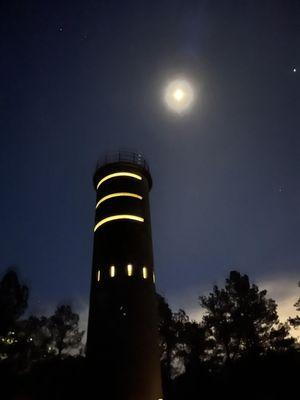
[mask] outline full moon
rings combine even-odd
[[[164,94],[164,99],[166,104],[170,110],[179,114],[183,114],[191,108],[195,96],[193,87],[191,85],[187,80],[183,79],[177,79],[169,82],[166,87]]]

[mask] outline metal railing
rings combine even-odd
[[[149,171],[149,167],[146,161],[141,153],[132,152],[128,151],[120,151],[116,152],[111,152],[107,154],[101,159],[98,160],[97,164],[97,168],[99,168],[104,165],[107,164],[119,162],[127,162],[131,163],[136,164],[144,168],[148,171]]]

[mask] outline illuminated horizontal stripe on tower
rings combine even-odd
[[[106,223],[111,221],[123,219],[127,219],[136,221],[140,222],[144,222],[144,219],[141,217],[133,215],[122,214],[118,215],[114,215],[103,219],[95,225],[94,232],[102,225]]]
[[[118,192],[120,193],[115,193],[107,195],[100,199],[96,205],[96,210],[100,204],[106,200],[116,197],[120,197],[122,196],[127,197],[131,197],[136,198],[140,200],[142,200],[142,196],[133,193],[123,192]]]
[[[134,178],[138,180],[142,180],[142,177],[139,175],[133,173],[127,172],[116,172],[118,173],[113,173],[106,176],[99,181],[97,185],[97,190],[101,184],[106,181],[113,178],[118,177],[127,176],[125,177],[130,177]]]

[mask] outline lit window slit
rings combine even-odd
[[[113,178],[118,177],[130,177],[134,178],[138,180],[142,180],[142,177],[139,175],[133,173],[127,172],[116,172],[118,173],[113,173],[106,176],[99,181],[97,185],[97,190],[101,184],[106,181]]]
[[[128,264],[127,267],[127,272],[128,276],[132,276],[133,272],[133,268],[132,264]]]
[[[101,220],[95,225],[94,232],[101,226],[106,223],[111,221],[125,219],[132,220],[140,222],[144,222],[144,218],[138,216],[125,214],[121,214],[119,215],[115,215],[105,218]]]
[[[100,204],[109,199],[117,197],[131,197],[136,198],[142,201],[143,197],[134,193],[124,192],[119,192],[117,193],[110,194],[106,196],[105,196],[99,200],[97,204],[96,205],[96,209],[98,208]]]
[[[116,273],[116,269],[115,266],[111,266],[110,269],[110,277],[113,277],[111,278],[115,277]]]
[[[147,279],[148,275],[148,271],[146,267],[143,267],[142,272],[144,280],[145,279]]]
[[[156,281],[155,275],[153,271],[153,283],[157,282]]]
[[[97,273],[97,282],[100,282],[101,274],[100,270],[98,270]]]

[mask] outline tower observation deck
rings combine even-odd
[[[99,380],[98,389],[112,400],[162,400],[161,377],[158,343],[158,324],[155,285],[149,199],[149,192],[152,186],[152,180],[147,163],[140,154],[125,152],[109,154],[102,163],[98,163],[93,181],[96,192],[96,203],[94,233],[94,243],[87,344],[87,358]]]

